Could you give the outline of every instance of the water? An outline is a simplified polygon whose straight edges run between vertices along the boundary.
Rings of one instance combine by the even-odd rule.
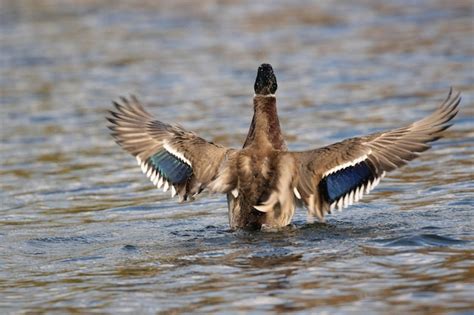
[[[348,2],[319,1],[317,5],[306,1],[281,2],[223,1],[178,2],[170,1],[101,2],[45,1],[2,1],[0,13],[1,45],[1,117],[0,308],[2,313],[46,312],[51,313],[99,312],[120,313],[252,312],[257,313],[469,313],[474,311],[474,234],[473,230],[474,84],[473,9],[471,1],[395,1],[385,4],[376,1]],[[304,210],[297,212],[292,226],[278,232],[230,232],[228,228],[225,197],[204,193],[195,203],[180,205],[167,194],[157,191],[141,173],[134,160],[111,141],[104,117],[114,98],[132,93],[138,95],[162,121],[176,122],[219,144],[236,147],[242,145],[252,114],[253,83],[258,65],[267,61],[274,66],[279,83],[278,100],[281,122],[292,150],[314,148],[348,137],[400,126],[426,115],[446,96],[450,85],[462,91],[461,111],[444,138],[414,162],[387,177],[377,189],[362,202],[328,218],[327,224],[307,224]]]

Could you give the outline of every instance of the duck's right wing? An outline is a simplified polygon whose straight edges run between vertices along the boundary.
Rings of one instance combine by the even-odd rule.
[[[176,194],[180,197],[180,201],[186,200],[207,188],[214,192],[226,193],[235,188],[235,178],[232,165],[235,150],[223,147],[207,141],[193,133],[178,126],[167,124],[154,119],[143,107],[137,99],[133,96],[128,99],[122,97],[120,102],[114,102],[115,108],[107,118],[112,124],[110,128],[117,143],[125,150],[135,156],[145,175],[159,188],[163,187],[165,191],[171,189],[172,197]]]

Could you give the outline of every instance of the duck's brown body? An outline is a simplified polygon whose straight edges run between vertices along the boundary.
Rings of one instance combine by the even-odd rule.
[[[170,125],[154,119],[134,97],[128,99],[122,98],[121,104],[115,103],[116,108],[107,119],[113,124],[109,127],[118,144],[135,156],[143,171],[158,188],[171,189],[172,196],[179,195],[180,201],[191,200],[204,189],[227,194],[230,227],[234,229],[241,228],[282,227],[290,224],[298,200],[307,207],[309,217],[316,216],[321,220],[335,208],[342,209],[359,200],[379,183],[385,174],[405,164],[430,147],[428,143],[440,139],[443,131],[449,127],[448,123],[457,113],[461,95],[451,93],[437,110],[430,115],[405,127],[349,139],[321,148],[298,152],[289,152],[283,138],[277,113],[275,93],[277,88],[276,78],[270,65],[263,64],[259,67],[254,88],[254,116],[243,148],[239,150],[228,148],[206,141],[195,134],[175,125]]]
[[[246,227],[247,228],[260,228],[262,225],[273,226],[277,225],[275,220],[288,220],[285,218],[276,218],[267,213],[256,210],[254,206],[261,203],[267,199],[271,192],[270,188],[277,177],[277,167],[281,159],[281,152],[288,150],[282,134],[276,108],[276,99],[274,95],[269,95],[256,95],[254,98],[254,114],[248,134],[242,150],[240,150],[235,158],[236,168],[236,175],[238,183],[237,189],[238,193],[237,198],[231,193],[227,194],[230,224],[232,228]]]

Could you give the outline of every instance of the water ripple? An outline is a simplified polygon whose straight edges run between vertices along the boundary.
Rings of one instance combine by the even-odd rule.
[[[443,246],[464,245],[470,242],[469,241],[458,239],[451,238],[449,237],[436,234],[419,234],[415,235],[403,236],[381,240],[375,240],[373,241],[385,247],[399,247],[422,246]]]
[[[220,1],[112,1],[26,1],[2,0],[0,14],[1,157],[0,182],[0,305],[3,313],[172,313],[216,313],[427,314],[472,313],[474,242],[473,223],[474,89],[472,35],[472,1],[307,1],[303,0],[262,2],[246,0]],[[292,226],[276,231],[254,232],[229,230],[225,196],[204,193],[195,202],[181,204],[155,189],[136,166],[135,160],[113,143],[104,116],[111,107],[111,100],[121,95],[136,94],[161,121],[180,124],[219,144],[240,148],[251,120],[253,88],[256,67],[265,61],[273,64],[279,82],[278,103],[281,124],[291,149],[304,150],[330,144],[344,138],[399,127],[430,113],[453,85],[464,97],[452,128],[420,158],[386,177],[375,191],[358,204],[328,216],[325,223],[307,223],[305,211],[297,210]]]

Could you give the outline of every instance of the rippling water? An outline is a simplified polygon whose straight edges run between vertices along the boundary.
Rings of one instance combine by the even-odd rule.
[[[1,46],[1,116],[0,309],[2,313],[39,312],[166,312],[347,313],[469,313],[474,311],[474,238],[473,225],[474,92],[473,1],[362,1],[357,4],[340,1],[254,3],[250,1],[130,1],[40,1],[2,1],[0,12]],[[278,101],[282,124],[291,149],[315,148],[351,136],[403,125],[427,114],[444,98],[451,85],[463,92],[461,111],[447,135],[413,163],[389,176],[365,201],[328,217],[327,224],[307,224],[304,210],[295,214],[294,225],[276,233],[229,231],[224,196],[203,194],[195,203],[181,205],[155,189],[142,175],[133,158],[121,151],[108,134],[104,117],[112,98],[131,93],[138,95],[161,120],[180,124],[215,142],[234,147],[241,146],[252,115],[251,101],[256,68],[262,61],[273,64],[279,81]]]

